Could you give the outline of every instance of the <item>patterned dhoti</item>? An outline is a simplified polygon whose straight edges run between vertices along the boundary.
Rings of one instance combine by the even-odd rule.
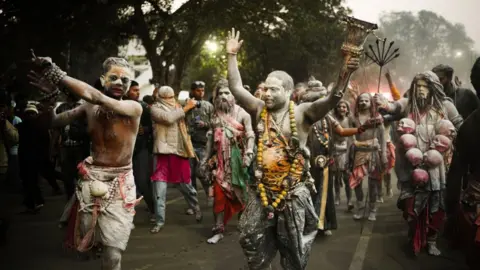
[[[133,172],[131,164],[123,167],[106,167],[93,165],[93,159],[90,157],[78,165],[79,173],[81,178],[76,189],[76,194],[79,210],[76,218],[75,235],[75,245],[79,251],[86,251],[96,242],[100,242],[105,246],[114,247],[122,250],[126,249],[133,223],[132,224],[135,213],[134,207],[141,199],[136,199],[136,187],[134,181]],[[108,186],[108,195],[101,198],[91,196],[93,181],[100,181]]]
[[[274,218],[270,220],[266,218],[266,213],[259,198],[253,190],[249,192],[250,196],[244,211],[239,221],[240,237],[240,243],[247,259],[250,270],[259,270],[268,269],[278,250],[281,255],[281,264],[284,269],[290,269],[301,270],[305,269],[307,264],[313,242],[317,233],[318,217],[312,203],[310,192],[303,183],[299,183],[294,189],[290,191],[290,198],[286,200],[286,205],[284,211],[277,211]]]

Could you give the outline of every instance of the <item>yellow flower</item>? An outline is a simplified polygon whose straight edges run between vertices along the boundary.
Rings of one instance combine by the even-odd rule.
[[[268,202],[265,202],[265,201],[261,204],[265,207],[269,206],[268,205]]]
[[[278,205],[276,202],[273,202],[272,205],[275,209]]]
[[[278,197],[275,201],[275,203],[279,204],[281,201],[280,197],[279,199]]]
[[[263,188],[264,187],[263,183],[259,183],[258,186],[259,188]]]
[[[260,195],[262,198],[266,198],[266,193],[265,192],[261,192]]]
[[[287,193],[286,191],[282,191],[281,194],[282,195],[284,196],[288,194]]]

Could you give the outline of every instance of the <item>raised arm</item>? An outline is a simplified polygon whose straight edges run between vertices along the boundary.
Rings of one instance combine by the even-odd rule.
[[[315,123],[325,117],[328,112],[342,99],[344,93],[348,86],[349,80],[352,73],[358,68],[359,64],[359,59],[355,57],[351,57],[348,61],[346,66],[347,67],[343,66],[337,81],[331,93],[327,97],[319,99],[311,103],[306,103],[299,105],[302,106],[303,104],[303,109],[305,117],[310,120],[311,123]]]
[[[239,41],[240,32],[235,32],[235,29],[232,29],[232,31],[228,33],[228,38],[226,46],[228,57],[228,77],[229,87],[238,104],[247,111],[250,115],[256,116],[261,109],[263,108],[264,104],[263,100],[258,99],[254,96],[247,90],[243,87],[243,83],[241,77],[238,67],[237,54],[241,47],[243,41]]]
[[[391,77],[391,75],[389,71],[387,71],[387,73],[385,75],[387,79],[392,97],[394,101],[400,100],[401,96],[400,92],[399,91],[396,87]]]
[[[151,113],[151,117],[154,122],[163,124],[172,125],[176,123],[181,119],[185,118],[185,114],[184,109],[178,108],[172,111],[166,111],[159,108],[153,105],[150,109]]]

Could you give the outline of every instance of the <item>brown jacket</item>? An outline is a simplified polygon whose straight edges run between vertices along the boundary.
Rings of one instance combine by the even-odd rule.
[[[151,112],[153,131],[154,142],[153,145],[153,154],[174,154],[186,158],[192,158],[195,156],[190,138],[190,136],[186,132],[184,118],[185,118],[185,114],[182,108],[171,109],[164,105],[157,102],[151,106]]]

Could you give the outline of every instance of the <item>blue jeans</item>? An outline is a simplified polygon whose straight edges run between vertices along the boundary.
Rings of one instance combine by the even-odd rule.
[[[194,147],[195,152],[198,158],[198,162],[196,158],[192,158],[190,159],[191,177],[192,186],[197,190],[198,190],[196,185],[197,183],[197,171],[199,167],[200,166],[199,161],[203,159],[205,152],[205,148],[201,147]],[[207,180],[207,179],[198,178],[199,179],[207,196],[208,198],[208,190],[209,186]]]
[[[152,188],[154,200],[154,209],[155,213],[156,225],[164,226],[165,222],[166,200],[168,182],[152,181]],[[190,209],[193,209],[200,212],[197,195],[196,191],[191,184],[180,183],[175,185],[180,191],[184,197]]]

